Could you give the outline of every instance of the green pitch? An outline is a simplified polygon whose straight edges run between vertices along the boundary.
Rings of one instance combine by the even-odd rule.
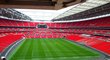
[[[95,51],[94,51],[83,46],[77,44],[71,41],[70,41],[63,39],[58,38],[56,39],[27,39],[22,42],[10,55],[8,58],[8,60],[95,60],[95,59],[97,60],[100,56],[100,54]]]

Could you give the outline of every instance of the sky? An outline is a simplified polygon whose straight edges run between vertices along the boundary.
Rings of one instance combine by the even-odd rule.
[[[63,13],[69,10],[75,6],[76,5],[72,6],[58,10],[47,10],[33,9],[14,9],[28,16],[35,21],[42,20],[46,21],[44,20],[48,21],[47,20],[49,21]]]

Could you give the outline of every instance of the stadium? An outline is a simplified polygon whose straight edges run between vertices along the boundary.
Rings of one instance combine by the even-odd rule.
[[[110,60],[110,0],[0,0],[0,60]]]

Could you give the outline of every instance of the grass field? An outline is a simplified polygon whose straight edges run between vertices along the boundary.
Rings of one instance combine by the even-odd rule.
[[[10,55],[8,58],[8,60],[94,60],[100,57],[100,54],[95,51],[94,51],[83,46],[81,46],[71,41],[69,41],[65,39],[62,39],[58,38],[56,39],[27,39],[22,42]]]

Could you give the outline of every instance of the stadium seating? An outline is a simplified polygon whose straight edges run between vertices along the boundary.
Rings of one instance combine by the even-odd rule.
[[[77,27],[109,27],[110,25],[110,17],[107,17],[103,18],[91,20],[78,22],[66,23],[46,23],[38,22],[40,23],[36,22],[30,22],[16,21],[4,19],[0,19],[1,23],[0,21],[0,26],[37,26],[39,24],[45,24],[49,26],[49,27],[60,28],[64,28]],[[106,24],[105,25],[105,23],[106,23]]]
[[[77,42],[81,44],[83,44],[90,47],[100,51],[106,54],[110,55],[110,47],[109,49],[110,45],[110,17],[106,17],[104,18],[97,19],[85,21],[65,23],[51,23],[47,22],[49,23],[37,22],[30,22],[20,21],[16,21],[5,19],[0,19],[0,52],[1,52],[7,47],[14,42],[21,39],[22,38],[22,34],[25,38],[64,38],[64,35],[66,39],[71,40],[75,42]],[[45,24],[49,27],[47,28],[37,28],[38,23],[39,24]]]
[[[77,34],[74,35],[66,36],[67,39],[70,40],[77,42],[81,44],[84,44],[98,50],[106,54],[110,55],[110,47],[109,49],[110,45],[110,41],[109,40],[110,38],[106,39],[108,38],[104,38],[99,36],[88,36],[90,37],[86,36],[78,35],[79,34],[75,35]]]
[[[24,35],[28,38],[30,34],[30,38],[31,37],[41,38],[40,37],[40,36],[44,38],[49,38],[51,36],[54,38],[60,38],[67,35],[67,34],[71,34],[70,35],[74,33],[85,34],[97,35],[106,36],[110,36],[110,32],[109,34],[110,30],[108,29],[108,31],[106,27],[107,27],[109,28],[110,24],[110,17],[106,17],[104,18],[96,19],[92,20],[84,21],[67,23],[51,23],[47,22],[49,23],[37,22],[30,22],[16,21],[5,19],[0,19],[1,23],[0,21],[0,26],[4,26],[11,27],[9,26],[14,27],[19,27],[17,28],[0,28],[0,32],[1,32],[3,33],[4,31],[4,34],[13,33],[12,31],[19,31],[14,33],[24,33]],[[49,27],[45,29],[43,28],[39,28],[41,29],[37,28],[39,29],[35,28],[36,27],[37,27],[38,24],[45,24]],[[7,33],[7,29],[8,31],[9,29],[10,33],[9,32]],[[34,27],[34,28],[28,28],[30,27]],[[32,33],[33,35],[32,37],[31,35]],[[18,28],[21,27],[23,28]],[[37,36],[40,35],[39,37]],[[1,33],[0,35],[2,35]],[[27,28],[24,28],[25,27]],[[104,28],[106,29],[103,29]],[[24,31],[26,32],[23,32]],[[34,31],[36,32],[33,32]],[[43,32],[44,31],[46,32]]]
[[[6,35],[8,36],[0,37],[0,52],[1,52],[11,44],[18,40],[20,40],[22,37],[22,35]]]

